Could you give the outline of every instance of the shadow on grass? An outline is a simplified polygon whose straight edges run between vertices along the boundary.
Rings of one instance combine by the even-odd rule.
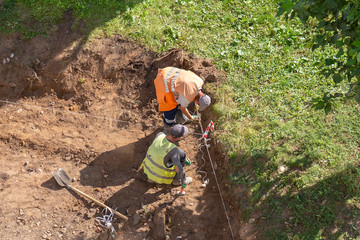
[[[250,184],[255,190],[252,194],[245,199],[240,200],[243,203],[250,202],[251,206],[248,212],[248,220],[254,216],[257,229],[262,229],[261,236],[265,239],[323,239],[324,236],[327,239],[350,239],[355,238],[360,235],[360,224],[358,220],[360,216],[360,211],[358,203],[360,195],[360,170],[355,166],[347,166],[346,168],[308,187],[304,187],[305,183],[299,179],[304,179],[303,172],[295,168],[291,168],[281,173],[272,181],[260,180],[253,176],[248,178],[246,184]],[[309,163],[306,159],[306,166],[310,167]],[[263,164],[264,170],[267,164]]]
[[[0,32],[4,33],[21,32],[24,36],[28,38],[40,35],[46,35],[52,31],[53,25],[58,24],[61,20],[61,16],[66,12],[73,12],[76,19],[72,28],[77,28],[81,27],[82,32],[87,35],[91,33],[91,31],[100,26],[102,26],[107,22],[133,8],[138,4],[142,3],[144,0],[126,0],[122,1],[114,0],[106,0],[82,1],[74,0],[56,1],[42,0],[38,1],[30,0],[2,0],[0,3]],[[81,23],[86,23],[86,26],[81,26]]]
[[[291,218],[288,225],[294,227],[295,233],[302,238],[307,239],[317,239],[320,234],[331,239],[336,239],[340,236],[347,237],[355,237],[360,235],[360,225],[357,220],[360,216],[359,211],[359,207],[356,203],[360,195],[360,173],[359,169],[353,166],[348,166],[347,168],[325,179],[310,187],[305,188],[297,193],[291,193],[281,199],[287,201],[291,211]],[[297,229],[297,225],[302,227]]]
[[[107,22],[113,19],[140,4],[144,0],[133,0],[119,1],[115,0],[99,1],[78,1],[74,0],[62,1],[50,1],[46,0],[38,1],[10,0],[2,0],[0,4],[0,100],[8,99],[14,101],[24,96],[39,97],[54,90],[59,97],[68,99],[74,96],[75,92],[67,87],[59,87],[63,81],[67,81],[64,72],[73,62],[78,61],[77,57],[94,30],[105,26]],[[79,69],[74,69],[73,75]],[[75,78],[71,81],[76,83]]]

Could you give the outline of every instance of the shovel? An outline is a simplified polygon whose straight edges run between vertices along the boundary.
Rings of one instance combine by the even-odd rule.
[[[128,218],[117,211],[109,207],[103,203],[86,194],[81,191],[70,185],[70,179],[66,173],[62,168],[61,169],[60,167],[58,172],[53,172],[53,175],[57,183],[61,186],[65,186],[70,189],[74,191],[80,195],[85,197],[91,200],[102,207],[111,209],[112,212],[119,217],[125,220],[128,220]]]

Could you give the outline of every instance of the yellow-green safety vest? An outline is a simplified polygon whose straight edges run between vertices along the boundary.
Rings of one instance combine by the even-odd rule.
[[[171,184],[176,174],[175,167],[167,168],[164,164],[164,158],[166,154],[176,147],[176,145],[167,140],[165,134],[161,134],[157,137],[156,137],[146,153],[146,156],[142,164],[144,169],[144,172],[150,180],[154,181],[161,184]]]

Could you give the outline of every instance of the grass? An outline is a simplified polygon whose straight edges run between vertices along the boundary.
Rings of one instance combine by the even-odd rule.
[[[51,31],[51,26],[59,22],[64,11],[70,8],[75,16],[74,26],[82,21],[86,22],[88,39],[95,37],[122,34],[139,42],[150,49],[161,52],[174,47],[179,47],[203,57],[214,59],[217,66],[227,72],[227,81],[218,86],[210,84],[206,85],[217,101],[212,110],[218,115],[216,138],[220,140],[228,156],[230,192],[244,210],[243,221],[261,213],[255,222],[261,239],[359,239],[360,231],[359,215],[360,185],[359,157],[360,153],[360,129],[359,108],[354,101],[349,104],[335,102],[335,109],[327,115],[311,107],[312,99],[318,97],[332,85],[331,81],[322,77],[315,65],[334,51],[329,48],[312,52],[306,46],[307,40],[313,36],[312,26],[303,26],[297,19],[288,22],[276,17],[276,2],[271,0],[257,1],[208,0],[198,1],[193,0],[97,1],[76,1],[72,0],[58,1],[5,0],[0,10],[0,31],[6,33],[18,31],[29,37],[39,34],[45,35]],[[240,186],[247,188],[251,193],[247,196],[237,196],[235,189]]]

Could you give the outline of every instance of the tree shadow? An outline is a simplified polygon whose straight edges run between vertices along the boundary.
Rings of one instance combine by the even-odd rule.
[[[290,236],[300,239],[319,239],[319,236],[325,237],[329,239],[338,239],[340,236],[346,239],[359,236],[360,232],[360,226],[358,221],[360,208],[355,202],[359,200],[360,194],[359,187],[360,173],[358,168],[354,166],[348,166],[343,170],[324,179],[309,187],[306,187],[299,191],[296,186],[291,186],[291,176],[293,176],[294,169],[290,169],[280,174],[277,179],[266,184],[267,190],[265,194],[255,200],[254,206],[253,210],[258,214],[256,221],[257,226],[263,228],[262,236],[266,239],[286,239]],[[281,189],[285,186],[288,186],[285,195]]]
[[[1,61],[6,61],[0,63],[0,100],[8,99],[14,101],[25,96],[39,97],[54,90],[59,97],[67,99],[76,96],[73,87],[66,86],[60,87],[56,86],[63,83],[67,86],[69,82],[68,77],[63,73],[77,58],[93,31],[93,30],[105,25],[109,21],[121,14],[141,3],[144,0],[129,0],[125,1],[109,1],[65,2],[47,17],[54,18],[59,13],[55,11],[62,11],[62,18],[59,23],[53,26],[48,26],[47,37],[33,35],[30,39],[18,33],[15,33],[10,35],[0,34],[0,55]],[[13,26],[27,19],[23,24],[30,32],[42,29],[42,25],[49,25],[49,22],[39,22],[36,16],[39,7],[38,4],[33,4],[33,9],[29,9],[27,17],[32,16],[29,20],[25,16],[22,18],[10,17],[3,22],[9,26]],[[18,8],[21,4],[20,1],[5,0],[0,6],[0,10],[4,12],[3,16],[20,14]],[[77,84],[75,79],[70,79],[75,85]],[[74,69],[77,71],[82,69]]]
[[[240,155],[233,159],[230,159],[229,165],[234,169],[238,169],[238,171],[231,174],[231,181],[235,184],[243,184],[251,186],[256,185],[258,186],[251,192],[251,198],[248,196],[242,196],[241,203],[251,202],[254,205],[259,205],[263,198],[275,192],[277,187],[284,186],[290,182],[290,192],[294,186],[291,185],[291,179],[302,172],[311,167],[314,163],[314,159],[309,158],[308,156],[304,156],[304,152],[300,150],[293,154],[293,159],[287,161],[283,167],[283,172],[279,172],[280,167],[279,164],[271,160],[273,156],[266,150],[255,150],[249,154],[251,155]],[[279,177],[272,178],[275,174]],[[285,143],[283,143],[278,146],[281,146]]]
[[[296,234],[303,238],[310,239],[317,239],[319,233],[323,231],[323,235],[335,240],[340,235],[348,237],[356,237],[360,235],[360,225],[357,220],[360,216],[359,212],[360,208],[354,201],[358,201],[360,194],[360,189],[359,185],[360,175],[359,169],[353,166],[347,166],[345,169],[297,193],[290,194],[285,198],[291,203],[290,207],[293,217],[289,223],[295,225],[301,223],[303,229],[298,229]]]

